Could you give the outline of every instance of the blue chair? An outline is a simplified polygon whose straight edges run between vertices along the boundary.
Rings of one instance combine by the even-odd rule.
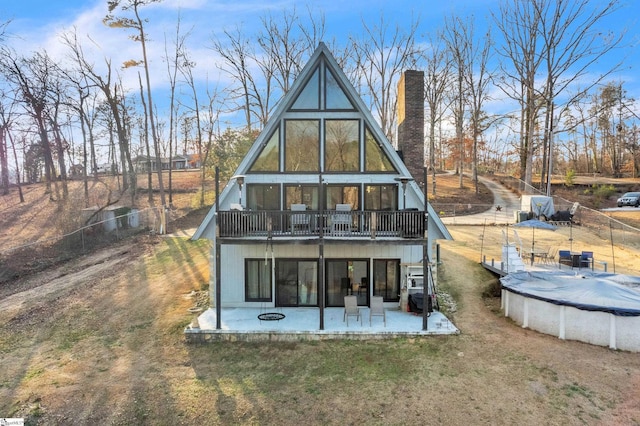
[[[581,257],[580,260],[580,267],[589,267],[593,270],[594,269],[594,265],[593,252],[589,251],[582,251]]]
[[[573,261],[570,250],[559,250],[558,254],[559,258],[558,257],[559,267],[564,264],[564,265],[573,266]]]

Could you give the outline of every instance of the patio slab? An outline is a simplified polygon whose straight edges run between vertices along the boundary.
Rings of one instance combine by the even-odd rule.
[[[422,330],[423,315],[391,309],[386,309],[386,327],[382,317],[374,316],[369,323],[369,308],[360,307],[362,322],[350,316],[348,324],[343,319],[344,307],[324,308],[324,329],[320,331],[319,308],[309,307],[297,308],[221,308],[221,329],[216,330],[216,309],[209,309],[197,316],[197,323],[193,323],[185,329],[185,337],[188,342],[194,343],[220,341],[286,341],[342,339],[369,340],[405,337],[458,334],[459,330],[442,313],[435,311],[428,317],[427,330]],[[283,320],[267,321],[258,319],[258,315],[273,312],[285,314]]]

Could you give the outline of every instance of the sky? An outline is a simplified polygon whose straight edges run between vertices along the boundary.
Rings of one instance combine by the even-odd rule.
[[[260,26],[260,19],[270,14],[277,17],[294,8],[301,17],[307,16],[308,10],[317,17],[322,12],[326,20],[326,40],[329,45],[334,39],[339,46],[345,44],[350,34],[363,34],[363,22],[370,27],[379,24],[382,15],[385,23],[405,27],[414,19],[420,19],[418,41],[426,44],[428,35],[443,27],[446,16],[474,17],[477,31],[483,31],[491,20],[491,12],[497,12],[498,0],[392,0],[307,1],[289,0],[166,0],[140,9],[143,17],[148,18],[146,30],[149,35],[149,53],[153,86],[166,85],[166,66],[162,61],[165,37],[171,41],[175,34],[178,15],[184,30],[191,29],[187,44],[192,58],[197,64],[194,75],[197,79],[213,81],[227,78],[216,66],[217,59],[211,47],[213,38],[222,31],[241,28],[252,33],[254,28]],[[126,30],[109,29],[101,22],[107,12],[107,0],[0,0],[0,22],[12,20],[7,29],[9,35],[8,44],[24,53],[45,49],[50,56],[64,60],[65,48],[60,41],[60,34],[75,27],[80,37],[89,35],[94,42],[88,48],[99,63],[105,56],[111,58],[115,64],[140,57],[140,46],[128,39]],[[613,62],[623,61],[623,68],[611,78],[624,82],[630,97],[640,99],[640,81],[637,77],[640,65],[637,58],[637,44],[640,39],[640,29],[635,24],[640,15],[640,0],[621,0],[621,8],[604,22],[601,31],[628,29],[624,45],[612,55],[594,66],[594,71]],[[506,113],[511,106],[497,95],[490,102],[497,113]],[[137,90],[137,74],[126,70],[122,72],[124,83]],[[603,0],[590,0],[595,4],[601,4]]]

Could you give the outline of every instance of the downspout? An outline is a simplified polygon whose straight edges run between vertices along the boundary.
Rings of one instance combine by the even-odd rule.
[[[428,298],[430,297],[429,292],[429,274],[428,276],[429,269],[428,246],[428,206],[427,175],[427,167],[423,167],[424,179],[424,185],[423,189],[424,195],[424,224],[423,247],[423,257],[422,261],[423,265],[423,322],[422,329],[426,331],[428,328]]]
[[[320,170],[319,177],[319,201],[318,205],[319,209],[318,226],[319,224],[319,258],[320,266],[319,264],[318,291],[319,315],[319,329],[324,331],[324,315],[325,273],[324,250],[324,240],[323,236],[324,226],[324,189],[322,176],[322,172]]]
[[[215,225],[216,223],[215,232],[216,236],[215,243],[215,277],[216,283],[215,294],[216,316],[216,329],[221,330],[221,287],[220,289],[221,281],[221,257],[220,250],[221,246],[220,241],[219,209],[219,167],[216,165],[215,172],[215,194],[216,198],[215,201],[216,208],[215,213]]]

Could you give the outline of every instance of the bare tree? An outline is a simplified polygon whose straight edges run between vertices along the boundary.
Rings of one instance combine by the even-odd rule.
[[[428,163],[432,178],[431,191],[434,196],[436,195],[436,127],[441,125],[443,113],[448,107],[445,103],[446,98],[445,94],[451,84],[450,57],[445,45],[440,41],[444,38],[439,30],[434,37],[430,37],[429,47],[425,54],[425,99],[428,110],[429,142],[428,157]]]
[[[71,57],[78,66],[78,71],[87,81],[89,87],[96,87],[102,94],[108,110],[108,123],[109,137],[112,138],[114,126],[121,157],[123,184],[123,192],[131,187],[131,198],[133,203],[137,186],[136,174],[131,157],[130,141],[127,132],[125,114],[121,104],[124,100],[124,92],[109,58],[104,59],[105,71],[104,75],[100,74],[95,65],[87,58],[75,32],[63,35],[63,42],[69,47]],[[101,108],[96,108],[97,111],[106,112]],[[97,164],[93,163],[94,173]],[[91,155],[95,158],[95,152]]]
[[[150,127],[156,155],[156,159],[160,197],[162,206],[166,206],[163,182],[162,167],[160,155],[160,143],[155,124],[153,103],[146,42],[145,27],[139,12],[139,8],[146,5],[159,2],[162,0],[108,0],[108,7],[109,14],[104,18],[103,22],[111,28],[120,28],[133,29],[136,33],[132,37],[135,41],[140,42],[142,53],[142,63],[145,75],[146,91],[146,95],[149,112]],[[133,18],[121,16],[117,17],[112,14],[117,8],[126,13],[131,11]],[[134,64],[139,64],[139,61],[133,61]]]
[[[530,1],[506,0],[500,6],[498,13],[493,15],[498,29],[501,34],[503,41],[498,52],[506,62],[501,62],[501,76],[498,82],[498,86],[506,95],[520,103],[520,138],[518,147],[520,163],[520,177],[528,184],[532,184],[532,160],[534,148],[533,144],[535,124],[540,110],[539,99],[536,89],[536,76],[541,66],[543,58],[539,50],[542,43],[540,39],[540,17]]]
[[[2,160],[3,182],[5,178],[4,174],[6,173],[6,189],[3,184],[3,193],[8,193],[9,186],[10,181],[8,159],[9,153],[9,145],[7,140],[10,144],[13,155],[15,174],[15,179],[18,190],[20,202],[24,203],[25,200],[21,184],[21,168],[18,159],[16,145],[13,137],[12,128],[14,125],[14,109],[16,105],[16,101],[13,95],[8,93],[0,92],[0,99],[3,99],[0,103],[0,133],[0,143],[3,147],[0,147],[4,152],[5,158]]]
[[[265,124],[268,119],[271,110],[270,103],[273,76],[275,71],[275,65],[272,59],[268,56],[258,63],[255,59],[257,55],[254,48],[242,29],[238,27],[234,32],[224,31],[226,42],[214,39],[212,49],[223,58],[225,64],[220,68],[238,83],[239,87],[230,89],[230,99],[238,103],[237,109],[243,110],[245,115],[245,121],[247,129],[252,129],[254,116],[261,126]],[[252,70],[252,66],[257,66],[261,71],[260,75]],[[261,82],[258,77],[262,78]]]
[[[473,22],[469,20],[468,25],[461,26],[462,36],[465,40],[464,60],[467,70],[464,74],[468,96],[468,103],[470,110],[470,124],[473,142],[472,149],[472,177],[476,194],[479,192],[478,181],[478,145],[480,137],[489,124],[486,119],[483,109],[488,97],[489,84],[492,75],[488,67],[493,42],[489,28],[480,41],[475,35]]]
[[[175,37],[173,43],[173,49],[170,55],[168,44],[165,36],[165,58],[167,66],[167,72],[170,84],[169,123],[169,135],[168,139],[169,143],[168,155],[170,164],[168,178],[169,205],[172,206],[172,160],[174,135],[177,148],[177,131],[176,126],[178,105],[175,98],[176,87],[179,70],[184,60],[185,44],[190,31],[181,34],[181,19],[179,15],[176,26]]]
[[[389,140],[394,140],[397,118],[397,111],[396,107],[397,99],[395,91],[397,82],[403,70],[414,67],[421,53],[421,48],[416,42],[416,35],[419,23],[418,19],[412,19],[408,26],[396,25],[392,30],[381,15],[378,25],[368,26],[363,19],[364,34],[360,39],[352,38],[350,42],[355,59],[358,78],[356,86],[364,85],[366,92],[370,94],[370,110],[377,112],[380,126]]]
[[[458,142],[458,159],[459,187],[463,189],[463,181],[465,157],[465,146],[464,129],[466,92],[465,75],[469,72],[466,54],[469,48],[468,44],[469,40],[465,36],[464,30],[468,26],[461,18],[455,17],[451,17],[445,21],[445,30],[444,34],[448,49],[452,59],[452,65],[455,70],[455,78],[454,101],[452,105],[452,109],[456,132],[456,138]]]
[[[44,159],[46,183],[46,192],[51,194],[53,182],[56,194],[56,200],[60,200],[59,188],[57,182],[57,176],[51,148],[52,144],[49,135],[48,109],[50,105],[50,93],[53,82],[51,74],[53,73],[53,64],[45,53],[37,53],[32,57],[23,57],[11,50],[4,48],[0,57],[0,69],[8,83],[15,87],[15,93],[19,94],[21,104],[36,126],[39,139],[40,152]]]
[[[294,7],[293,11],[283,11],[281,20],[275,19],[271,14],[261,18],[263,30],[257,37],[257,41],[262,50],[264,59],[254,58],[261,63],[261,69],[269,70],[279,88],[283,94],[288,92],[291,85],[303,67],[303,56],[308,47],[302,38],[296,37],[294,33],[298,20]]]
[[[237,109],[244,111],[246,127],[250,132],[257,122],[261,128],[266,124],[278,99],[288,92],[292,84],[302,69],[305,57],[310,55],[324,35],[324,18],[322,14],[317,18],[309,11],[308,22],[302,22],[295,9],[283,12],[281,19],[275,19],[271,14],[261,18],[262,27],[252,36],[243,27],[237,27],[233,30],[224,29],[221,36],[213,37],[212,48],[225,62],[219,67],[234,80],[237,85],[229,89],[229,98],[237,103]]]
[[[587,0],[538,0],[531,3],[540,17],[540,32],[543,43],[543,55],[546,68],[546,77],[543,91],[545,103],[545,129],[543,142],[545,167],[548,152],[552,149],[551,143],[557,122],[564,112],[568,111],[574,103],[592,88],[600,84],[603,80],[620,66],[620,62],[614,62],[596,77],[589,79],[588,85],[562,101],[560,111],[556,111],[559,96],[566,95],[572,85],[590,71],[591,66],[598,61],[602,64],[601,59],[620,44],[623,38],[624,30],[619,34],[599,32],[598,25],[620,7],[617,0],[610,1],[600,6]],[[548,191],[550,191],[550,178],[552,170],[550,169],[546,180]],[[544,170],[541,182],[545,182]]]

